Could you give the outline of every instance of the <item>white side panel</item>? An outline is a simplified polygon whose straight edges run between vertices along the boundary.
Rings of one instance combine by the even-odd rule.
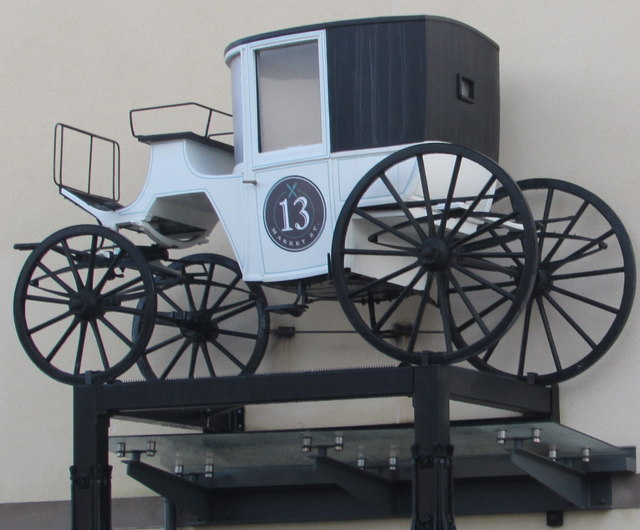
[[[330,251],[334,225],[334,220],[330,206],[331,193],[328,161],[285,167],[259,172],[256,176],[256,206],[258,217],[256,229],[259,236],[265,282],[302,278],[327,273],[327,255]],[[321,207],[313,206],[321,201]],[[314,187],[321,198],[313,192]],[[300,193],[302,186],[308,187]]]

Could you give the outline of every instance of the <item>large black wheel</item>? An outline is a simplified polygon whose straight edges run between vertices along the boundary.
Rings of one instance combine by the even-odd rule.
[[[112,380],[126,371],[143,351],[151,334],[154,322],[155,298],[153,279],[143,254],[127,239],[115,232],[100,226],[83,225],[66,228],[54,233],[37,246],[27,260],[19,276],[14,297],[14,317],[18,336],[27,354],[38,367],[54,379],[69,384],[99,383]],[[133,320],[140,317],[145,322],[134,339],[130,334]],[[144,308],[138,307],[141,299],[145,300]]]
[[[470,362],[478,368],[525,379],[534,375],[536,381],[543,384],[559,383],[581,373],[602,357],[620,333],[630,313],[635,291],[635,260],[630,240],[619,218],[601,199],[583,188],[571,183],[550,179],[534,179],[518,182],[531,208],[538,230],[539,264],[534,291],[521,316],[503,340]]]
[[[339,301],[353,326],[366,340],[381,351],[403,362],[449,363],[465,359],[489,348],[509,329],[529,297],[535,278],[537,255],[535,228],[529,209],[517,185],[497,164],[472,150],[451,144],[427,143],[406,148],[391,155],[372,168],[359,182],[348,197],[337,220],[332,247],[332,272]],[[505,190],[507,208],[499,213],[492,211],[495,189]]]
[[[260,363],[266,350],[269,334],[269,315],[266,309],[266,299],[259,285],[245,283],[237,263],[226,257],[214,254],[199,254],[186,257],[172,263],[168,271],[157,272],[156,287],[158,295],[158,304],[155,329],[144,355],[140,359],[138,363],[140,370],[147,379],[167,379],[209,377],[254,373]]]

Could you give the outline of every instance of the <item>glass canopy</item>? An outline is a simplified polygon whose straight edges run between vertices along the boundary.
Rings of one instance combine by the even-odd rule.
[[[153,458],[142,456],[147,463],[174,473],[178,467],[183,474],[203,473],[207,464],[215,466],[216,474],[225,469],[240,471],[293,466],[311,467],[315,464],[309,455],[321,454],[354,467],[388,469],[392,461],[398,468],[410,466],[411,447],[414,443],[413,425],[394,425],[386,427],[356,428],[203,434],[183,434],[120,436],[110,438],[110,451],[116,453],[118,449],[126,451],[127,459],[133,451],[145,454],[149,442],[154,442],[156,454]],[[515,422],[464,422],[451,425],[451,442],[455,448],[455,459],[466,457],[505,457],[512,448],[521,448],[533,453],[560,460],[574,459],[579,462],[627,454],[624,450],[554,422],[519,421]]]

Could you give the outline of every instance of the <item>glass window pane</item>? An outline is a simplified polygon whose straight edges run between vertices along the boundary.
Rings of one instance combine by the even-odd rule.
[[[257,51],[257,64],[260,152],[277,150],[295,146],[304,146],[322,143],[318,43],[314,41]]]

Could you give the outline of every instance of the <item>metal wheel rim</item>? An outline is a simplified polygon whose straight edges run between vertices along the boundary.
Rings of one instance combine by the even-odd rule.
[[[152,315],[155,311],[155,297],[152,277],[143,255],[130,241],[114,231],[96,225],[78,225],[63,229],[46,238],[29,256],[19,276],[14,297],[14,317],[18,336],[27,354],[36,365],[50,377],[67,384],[102,383],[116,378],[132,366],[144,348],[153,328]],[[139,298],[147,299],[144,315],[145,324],[136,338],[130,337],[130,321],[138,311],[136,305]],[[74,248],[73,242],[84,242],[87,238],[91,242],[87,249]],[[38,317],[40,313],[47,313],[46,317]]]
[[[620,219],[606,203],[594,194],[576,184],[554,179],[531,179],[518,182],[526,197],[539,194],[538,200],[545,199],[544,206],[536,208],[536,222],[543,232],[539,239],[540,261],[540,272],[530,299],[517,324],[510,332],[517,340],[517,363],[506,367],[500,349],[501,343],[469,361],[478,369],[515,377],[522,380],[532,377],[540,384],[555,384],[572,378],[589,368],[605,354],[622,331],[632,308],[636,279],[634,255],[629,237]],[[571,221],[563,222],[554,209],[554,201],[566,201],[570,213],[575,212],[573,219],[574,226],[561,237]],[[548,369],[537,374],[535,369],[544,359],[533,359],[534,355],[548,356]],[[603,230],[591,236],[586,232],[590,219],[595,217],[598,230]],[[585,238],[570,252],[562,249],[562,244],[570,246],[581,237]],[[574,259],[561,265],[561,256],[568,256],[581,251]],[[607,259],[607,253],[611,253],[611,266],[602,265]],[[563,347],[568,336],[572,338],[571,348]],[[584,268],[593,266],[599,267],[593,271]],[[583,293],[576,289],[587,287]],[[561,325],[563,330],[561,336],[558,332]],[[621,293],[618,299],[613,292]]]
[[[155,330],[144,353],[138,361],[138,367],[146,379],[161,379],[211,377],[254,373],[260,363],[267,348],[269,332],[269,316],[266,310],[266,300],[260,285],[243,283],[240,268],[234,260],[217,254],[196,254],[174,261],[169,268],[192,280],[184,282],[162,273],[156,276],[156,289],[158,293],[158,307]],[[230,279],[227,285],[220,283]],[[221,365],[227,368],[221,372]]]
[[[384,353],[400,361],[414,363],[426,362],[442,364],[460,361],[485,350],[496,342],[510,327],[527,300],[533,285],[537,260],[535,229],[527,204],[515,182],[496,164],[481,154],[460,146],[438,143],[427,143],[406,148],[391,155],[372,168],[357,184],[345,202],[337,222],[332,247],[332,273],[339,301],[346,315],[356,330],[371,344]],[[413,335],[419,335],[422,331],[412,332],[407,348],[384,339],[381,327],[367,322],[356,306],[356,291],[350,291],[349,271],[345,271],[345,256],[364,252],[359,249],[345,248],[351,223],[357,215],[389,233],[400,230],[411,230],[419,234],[419,229],[413,230],[416,221],[400,207],[407,219],[404,224],[398,224],[386,229],[378,223],[369,219],[367,201],[373,194],[373,184],[380,184],[382,174],[411,160],[415,160],[422,197],[431,197],[421,205],[427,213],[417,222],[428,239],[439,230],[438,226],[445,226],[452,238],[459,236],[462,229],[453,213],[458,184],[469,177],[466,163],[474,174],[479,167],[488,174],[485,184],[478,184],[478,198],[466,197],[469,214],[460,214],[462,227],[473,217],[478,219],[480,225],[475,236],[461,237],[462,241],[449,240],[450,249],[458,246],[471,256],[475,252],[483,267],[490,267],[492,275],[504,272],[509,279],[491,287],[491,291],[510,300],[505,306],[504,314],[493,327],[487,327],[482,321],[485,307],[475,306],[468,300],[470,293],[488,288],[483,284],[475,288],[459,284],[458,269],[475,267],[468,255],[465,266],[459,256],[464,253],[458,248],[458,257],[448,257],[449,263],[442,266],[442,272],[433,273],[430,287],[436,286],[436,297],[432,300],[425,294],[429,279],[423,279],[425,288],[418,304],[413,329],[419,329],[428,309],[434,310],[446,345],[438,349],[418,349]],[[449,157],[452,168],[445,199],[430,195],[429,162],[437,158],[426,159],[421,170],[419,159],[433,156]],[[496,221],[488,221],[478,213],[483,200],[491,198],[496,183],[506,189],[513,207],[510,215]],[[491,252],[500,254],[507,241],[520,247],[517,253],[507,248],[499,258],[510,262],[517,259],[522,261],[521,273],[514,279],[514,265],[500,266],[488,263],[496,258],[488,257]],[[498,230],[508,233],[506,228],[509,218],[518,222],[517,236],[504,236],[499,244],[487,242],[487,235]],[[460,316],[454,316],[454,307],[447,301],[453,297],[464,306],[463,311],[469,311],[475,323],[469,324]],[[396,251],[404,246],[416,246],[414,242],[398,236],[404,242],[395,246]],[[377,251],[376,260],[385,258],[394,252],[391,244],[385,254]],[[469,342],[474,327],[478,327],[481,336]],[[417,282],[409,288],[413,295]],[[441,212],[433,214],[438,203]],[[388,177],[383,185],[389,190]],[[454,226],[446,225],[450,218]],[[457,272],[449,274],[454,266]]]

